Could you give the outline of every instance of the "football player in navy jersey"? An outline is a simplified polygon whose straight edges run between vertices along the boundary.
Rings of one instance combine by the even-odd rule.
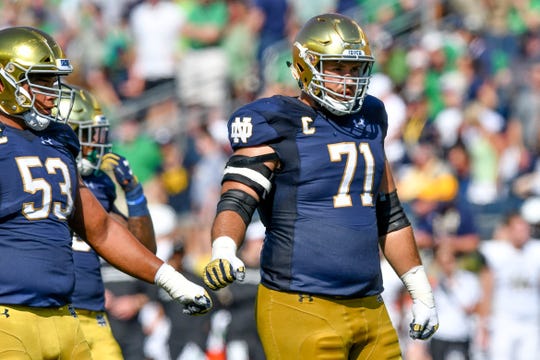
[[[204,289],[188,281],[139,242],[122,224],[111,217],[78,175],[76,159],[79,153],[79,140],[69,125],[58,122],[53,113],[66,120],[70,115],[52,111],[57,101],[73,95],[62,86],[60,78],[72,72],[72,66],[55,40],[46,33],[31,27],[11,27],[0,30],[0,168],[2,172],[0,179],[0,359],[91,359],[91,353],[80,327],[79,319],[70,304],[75,282],[71,229],[85,239],[96,252],[119,269],[142,280],[159,285],[184,306],[184,311],[191,314],[204,313],[212,307],[211,301]]]
[[[298,32],[293,43],[291,70],[301,89],[299,97],[274,96],[257,100],[236,110],[228,121],[229,139],[234,151],[224,170],[222,192],[212,230],[212,257],[205,270],[204,281],[213,291],[245,277],[245,266],[235,253],[244,239],[246,227],[257,207],[267,232],[261,255],[261,276],[256,307],[257,329],[268,359],[400,359],[401,353],[397,336],[380,295],[383,290],[379,252],[383,253],[406,286],[413,300],[410,336],[414,339],[429,339],[439,325],[431,288],[419,256],[412,229],[399,200],[390,167],[384,153],[384,141],[387,129],[387,115],[382,101],[366,93],[374,60],[365,34],[354,20],[338,14],[324,14],[311,18]]]
[[[156,246],[152,223],[142,186],[132,172],[126,159],[112,152],[112,146],[108,138],[109,128],[109,121],[104,115],[96,98],[87,90],[72,86],[73,99],[61,99],[56,107],[61,114],[69,114],[67,121],[78,136],[81,148],[77,161],[78,170],[85,184],[94,194],[106,211],[115,214],[119,221],[126,223],[128,228],[142,244],[155,254]],[[100,260],[97,254],[87,243],[74,233],[73,240],[75,271],[75,288],[72,298],[72,304],[80,319],[81,326],[91,350],[94,359],[123,359],[121,348],[114,337],[105,310],[105,295],[101,272]],[[116,185],[103,170],[110,171],[124,192],[129,216],[126,220],[115,204],[116,198]]]

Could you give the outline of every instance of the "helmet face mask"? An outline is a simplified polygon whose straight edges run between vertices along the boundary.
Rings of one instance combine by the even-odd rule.
[[[51,114],[50,107],[39,103],[38,97],[45,99],[68,97],[69,88],[62,88],[60,77],[71,73],[73,69],[68,59],[64,58],[63,52],[53,38],[39,30],[29,27],[12,27],[0,30],[0,81],[2,89],[0,93],[0,111],[7,115],[23,119],[26,125],[32,129],[40,131],[46,128],[51,121],[57,121],[56,117]]]
[[[345,16],[337,14],[324,14],[313,18],[307,22],[297,35],[293,47],[293,62],[291,70],[303,91],[328,110],[337,115],[344,115],[358,112],[361,108],[368,86],[374,60],[366,36],[356,22]],[[327,71],[336,64],[343,64],[348,70],[343,73]]]
[[[79,124],[77,132],[80,142],[82,148],[77,161],[79,170],[82,176],[86,176],[99,171],[103,156],[107,153],[111,151],[112,145],[109,140],[109,123],[106,117],[102,115],[97,115],[89,122]]]
[[[77,161],[79,171],[82,176],[87,176],[100,170],[103,155],[111,151],[112,145],[109,139],[109,132],[110,124],[108,120],[104,115],[96,98],[89,91],[74,87],[71,89],[72,99],[64,98],[60,100],[55,110],[61,120],[67,122],[77,134],[80,142],[81,148]]]

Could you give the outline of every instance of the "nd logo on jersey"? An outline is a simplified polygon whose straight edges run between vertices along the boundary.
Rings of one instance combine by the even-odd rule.
[[[230,135],[234,143],[238,143],[242,140],[242,143],[246,143],[248,139],[252,136],[252,132],[253,126],[251,122],[251,118],[247,117],[239,118],[241,117],[236,117],[234,121],[231,125],[231,133]]]

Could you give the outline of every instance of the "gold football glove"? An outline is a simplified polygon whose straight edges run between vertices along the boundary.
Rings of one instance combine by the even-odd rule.
[[[245,277],[245,264],[236,255],[237,246],[232,238],[224,236],[222,236],[213,241],[212,248],[212,258],[210,263],[206,265],[203,277],[204,282],[210,289],[215,290],[223,288],[232,283],[236,280],[243,281]]]

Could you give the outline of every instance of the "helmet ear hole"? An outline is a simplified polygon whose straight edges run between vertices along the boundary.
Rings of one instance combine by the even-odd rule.
[[[290,70],[292,75],[294,79],[300,81],[300,76],[297,69],[295,67],[291,67]]]

